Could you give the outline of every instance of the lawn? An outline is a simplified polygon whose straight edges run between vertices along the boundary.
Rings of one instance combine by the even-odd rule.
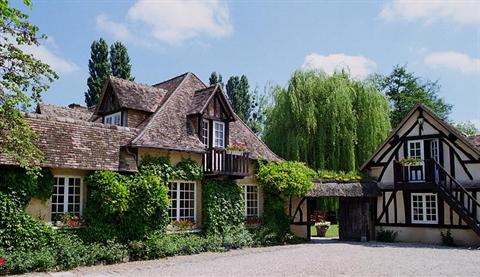
[[[334,224],[330,226],[326,233],[325,237],[337,237],[339,236],[338,232],[338,228],[339,228],[338,224]],[[311,226],[311,236],[316,236],[317,234],[317,232],[315,226]]]

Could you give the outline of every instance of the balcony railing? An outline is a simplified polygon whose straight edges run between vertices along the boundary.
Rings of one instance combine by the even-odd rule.
[[[221,176],[242,177],[247,176],[249,171],[249,153],[241,151],[232,151],[226,150],[222,148],[209,148],[204,155],[203,160],[203,168],[205,175],[214,176]]]
[[[431,159],[421,160],[414,164],[403,164],[400,162],[395,160],[393,165],[394,175],[394,183],[402,183],[425,182],[437,182],[445,177],[443,173],[439,171],[437,166],[435,166],[435,161]]]

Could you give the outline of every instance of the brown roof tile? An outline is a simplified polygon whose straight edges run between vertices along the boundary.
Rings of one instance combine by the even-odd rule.
[[[54,105],[40,103],[37,107],[37,113],[42,114],[47,116],[62,117],[70,118],[75,119],[87,121],[93,116],[93,112],[85,107],[79,105],[73,104],[69,105],[69,107],[62,107]]]
[[[120,147],[129,143],[135,136],[139,130],[125,127],[113,126],[79,120],[75,120],[70,118],[49,116],[40,114],[27,114],[26,116],[30,126],[39,136],[38,146],[43,153],[45,158],[43,166],[57,168],[72,168],[90,170],[119,170],[120,160]],[[0,154],[0,163],[5,164],[14,164],[11,159],[4,154]]]
[[[245,145],[250,153],[250,157],[253,159],[263,159],[273,161],[278,161],[283,160],[273,152],[268,147],[261,139],[257,137],[251,129],[236,115],[236,120],[230,123],[230,134],[229,138],[230,144]]]
[[[114,90],[118,100],[121,108],[126,108],[149,112],[155,112],[162,100],[168,91],[158,87],[141,84],[111,76],[110,77],[110,83]]]
[[[215,92],[218,88],[218,83],[217,85],[211,86],[207,88],[195,91],[194,95],[193,95],[188,114],[198,114],[202,112]]]
[[[187,127],[187,114],[194,92],[205,88],[205,85],[192,73],[182,74],[182,79],[175,89],[171,92],[169,97],[151,118],[138,137],[133,140],[132,144],[136,146],[145,147],[151,147],[185,151],[200,152],[204,152],[204,146],[197,136],[188,132]],[[178,78],[173,78],[177,81],[174,82],[178,82]]]

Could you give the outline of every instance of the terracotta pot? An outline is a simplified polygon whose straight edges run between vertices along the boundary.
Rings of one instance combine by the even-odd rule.
[[[329,227],[327,226],[315,226],[317,231],[317,236],[320,237],[325,237],[327,231]]]

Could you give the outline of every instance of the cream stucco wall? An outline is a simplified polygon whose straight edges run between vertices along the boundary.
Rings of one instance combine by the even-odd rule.
[[[29,202],[26,208],[26,212],[36,218],[49,222],[51,221],[51,202],[52,201],[48,200],[44,202],[38,199],[34,198]],[[51,170],[53,175],[56,176],[81,177],[81,188],[82,192],[83,208],[85,207],[85,202],[87,194],[86,186],[84,182],[84,178],[89,171],[84,170],[72,169],[63,169],[55,168]]]
[[[382,229],[386,230],[390,230],[398,232],[397,236],[397,240],[403,242],[417,242],[435,244],[441,244],[441,232],[445,232],[449,229],[439,228],[427,227],[400,227],[387,226],[383,227],[376,227],[377,232]],[[471,230],[469,229],[450,229],[454,241],[457,245],[464,246],[480,246],[480,237]]]

